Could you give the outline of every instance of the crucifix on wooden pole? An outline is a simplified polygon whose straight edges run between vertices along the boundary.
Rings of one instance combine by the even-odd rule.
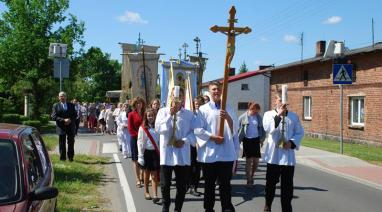
[[[235,27],[234,24],[237,23],[237,19],[235,19],[236,10],[234,6],[232,6],[229,12],[229,18],[228,20],[229,26],[227,27],[218,26],[216,25],[210,28],[211,31],[217,33],[215,32],[220,32],[226,35],[227,35],[227,46],[225,62],[224,71],[223,87],[222,92],[221,106],[221,110],[225,110],[226,108],[226,104],[228,85],[228,80],[230,68],[230,64],[233,58],[235,51],[235,36],[236,36],[243,33],[246,34],[250,33],[252,30],[248,27]],[[219,136],[223,136],[224,130],[224,121],[225,121],[222,117],[220,120],[219,130],[218,134]]]

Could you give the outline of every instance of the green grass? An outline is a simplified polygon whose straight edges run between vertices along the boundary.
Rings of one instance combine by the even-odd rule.
[[[371,146],[364,144],[360,144],[344,143],[343,147],[343,151],[345,155],[347,155],[361,159],[377,165],[382,165],[382,149],[381,147]],[[337,141],[328,140],[324,140],[314,139],[316,138],[305,137],[302,142],[302,145],[305,146],[319,149],[331,152],[338,153],[340,152],[340,143]]]
[[[57,154],[52,154],[51,157],[54,169],[55,178],[54,185],[59,191],[57,207],[58,211],[89,211],[93,210],[100,211],[108,211],[103,205],[105,201],[97,188],[101,185],[104,175],[103,173],[104,169],[103,164],[109,163],[109,158],[96,156],[76,155],[73,162],[64,161],[60,161]]]
[[[56,135],[42,135],[43,140],[48,151],[54,151],[54,150],[58,144],[58,136]]]

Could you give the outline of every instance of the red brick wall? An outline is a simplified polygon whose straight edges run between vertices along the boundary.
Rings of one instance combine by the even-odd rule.
[[[332,60],[326,61],[318,61],[302,66],[296,66],[272,71],[271,84],[271,97],[270,99],[272,107],[276,88],[281,89],[281,84],[288,84],[288,95],[289,109],[295,112],[299,115],[306,132],[315,133],[327,136],[339,136],[340,128],[339,117],[340,111],[340,90],[338,85],[333,85],[332,80]],[[344,96],[343,101],[343,124],[344,128],[343,135],[346,140],[357,140],[382,143],[382,131],[380,127],[382,120],[382,51],[360,54],[349,57],[356,68],[356,81],[351,85],[345,85],[343,91]],[[350,123],[350,114],[349,95],[354,95],[362,92],[365,96],[365,124],[363,129],[356,129],[349,127]],[[311,96],[312,100],[312,120],[303,120],[303,96]],[[308,71],[308,85],[304,87],[303,76],[303,71]]]

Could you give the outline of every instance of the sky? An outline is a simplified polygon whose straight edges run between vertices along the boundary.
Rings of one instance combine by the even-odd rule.
[[[68,12],[75,15],[80,20],[85,22],[86,30],[84,36],[86,44],[85,49],[93,46],[100,47],[103,51],[111,54],[111,58],[122,62],[120,42],[127,43],[136,43],[140,32],[146,45],[160,46],[158,51],[163,54],[160,59],[178,58],[179,49],[184,43],[188,44],[187,54],[192,54],[196,52],[195,42],[193,40],[196,36],[200,37],[203,52],[208,59],[203,81],[207,81],[223,77],[227,37],[220,33],[214,33],[209,30],[212,25],[226,26],[230,7],[234,5],[236,9],[237,27],[249,26],[252,30],[251,34],[236,36],[236,51],[230,67],[236,67],[237,72],[244,60],[250,71],[257,70],[259,65],[280,65],[300,60],[301,56],[301,36],[303,32],[303,58],[310,58],[315,56],[315,43],[320,40],[332,40],[345,41],[345,46],[351,49],[372,45],[372,26],[371,21],[374,17],[375,42],[382,42],[382,14],[380,10],[382,6],[382,1],[377,0],[232,0],[91,0],[71,0]]]

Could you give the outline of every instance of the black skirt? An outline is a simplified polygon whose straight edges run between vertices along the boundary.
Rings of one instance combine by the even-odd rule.
[[[155,150],[145,150],[144,155],[144,164],[143,169],[151,171],[159,171],[160,169],[160,158],[158,154],[157,154]]]
[[[243,157],[251,158],[252,157],[257,158],[261,158],[260,145],[260,138],[258,137],[249,139],[249,138],[244,137],[243,142]]]
[[[131,157],[132,161],[137,161],[138,159],[138,150],[137,141],[137,137],[135,137],[131,136],[130,148],[131,152]]]

